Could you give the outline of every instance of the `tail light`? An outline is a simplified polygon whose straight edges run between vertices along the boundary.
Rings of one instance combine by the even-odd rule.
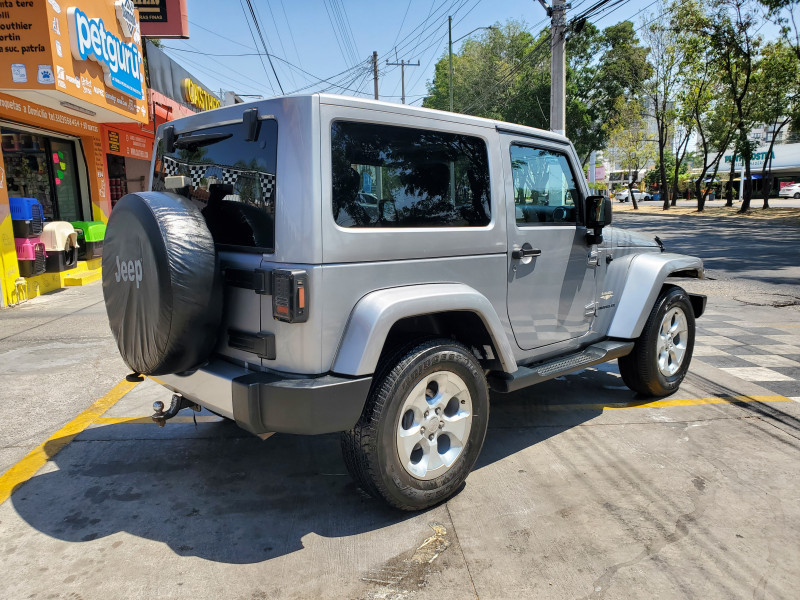
[[[273,270],[272,275],[272,284],[273,314],[274,319],[288,323],[306,322],[308,318],[308,273],[303,270]]]

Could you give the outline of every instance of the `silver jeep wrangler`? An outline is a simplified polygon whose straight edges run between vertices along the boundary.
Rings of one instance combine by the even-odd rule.
[[[111,327],[124,360],[136,374],[146,374],[174,392],[172,407],[153,416],[161,424],[184,406],[202,406],[259,435],[274,432],[313,434],[339,432],[347,469],[364,490],[401,509],[416,510],[438,503],[455,493],[475,463],[487,432],[490,391],[509,392],[616,358],[625,384],[643,396],[665,396],[676,390],[687,372],[693,351],[696,318],[703,314],[705,299],[668,282],[668,277],[703,277],[700,259],[666,252],[660,242],[611,227],[611,202],[601,196],[590,196],[574,148],[566,138],[544,131],[480,118],[347,97],[312,95],[277,98],[203,113],[159,127],[150,192],[125,195],[109,219],[103,262],[103,289]]]

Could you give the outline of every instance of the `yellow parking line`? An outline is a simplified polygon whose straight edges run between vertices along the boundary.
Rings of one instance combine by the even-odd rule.
[[[27,481],[54,456],[74,439],[79,434],[96,420],[138,384],[122,381],[113,388],[106,394],[43,442],[7,471],[0,476],[0,505],[9,498],[16,488]]]
[[[601,411],[605,409],[659,408],[685,406],[691,406],[715,404],[740,404],[770,402],[781,402],[790,401],[792,399],[778,395],[771,396],[735,396],[700,398],[687,399],[659,400],[636,402],[614,403],[587,403],[540,405],[547,410],[596,410]]]
[[[100,417],[91,424],[96,425],[134,424],[154,424],[152,417]],[[194,418],[190,416],[178,416],[169,420],[169,423],[192,423],[196,421],[198,423],[209,423],[220,422],[224,420],[223,418],[214,416],[198,416]]]

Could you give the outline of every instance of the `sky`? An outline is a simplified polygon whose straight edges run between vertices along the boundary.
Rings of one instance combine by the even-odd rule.
[[[538,32],[550,22],[538,0],[279,0],[251,0],[265,42],[272,59],[254,54],[263,50],[261,39],[250,18],[246,0],[188,0],[189,40],[163,39],[165,51],[211,90],[231,90],[243,96],[264,97],[286,94],[324,92],[373,97],[372,52],[378,51],[380,99],[392,102],[401,102],[400,67],[385,64],[403,61],[421,65],[405,68],[406,103],[420,105],[427,92],[426,83],[433,78],[435,63],[446,54],[448,37],[447,16],[452,15],[452,34],[455,53],[463,41],[455,42],[477,28],[504,23],[510,20],[524,21],[531,32]],[[610,0],[591,21],[601,29],[626,19],[632,20],[637,28],[654,16],[660,0]],[[598,0],[574,0],[566,16],[571,18],[596,4]],[[471,35],[478,36],[485,32],[478,30]]]

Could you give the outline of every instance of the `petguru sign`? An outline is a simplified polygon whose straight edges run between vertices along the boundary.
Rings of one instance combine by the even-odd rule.
[[[139,24],[136,20],[132,0],[125,0],[116,3],[116,12],[119,23],[119,28],[123,36],[131,40],[127,42],[121,39],[108,30],[102,19],[92,18],[77,7],[68,8],[67,13],[71,53],[75,60],[95,60],[103,69],[106,84],[125,94],[138,100],[143,99],[144,93],[141,69],[142,57],[136,43],[139,36]]]

